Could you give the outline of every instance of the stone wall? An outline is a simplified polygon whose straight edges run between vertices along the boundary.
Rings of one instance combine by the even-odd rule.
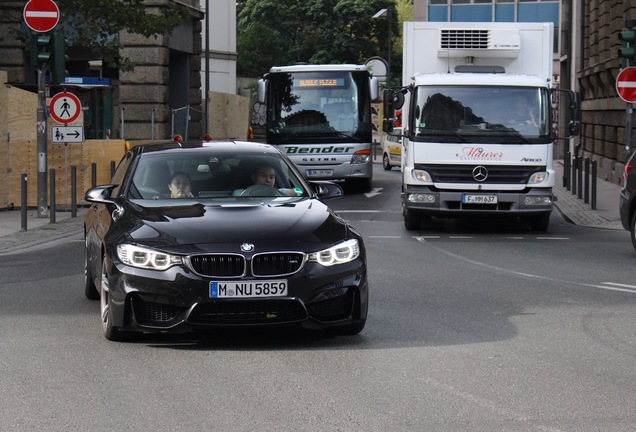
[[[579,82],[582,102],[581,135],[577,150],[579,155],[598,161],[599,177],[617,184],[620,183],[626,155],[626,104],[617,94],[615,88],[616,77],[621,69],[617,52],[621,45],[617,34],[624,28],[625,18],[636,18],[636,5],[632,6],[630,0],[593,0],[584,2],[582,51],[583,61],[582,69],[577,65],[577,75]],[[632,140],[636,137],[632,132]]]

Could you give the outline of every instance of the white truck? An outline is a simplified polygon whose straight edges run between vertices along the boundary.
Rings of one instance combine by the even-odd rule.
[[[566,135],[578,133],[578,103],[575,93],[553,90],[553,23],[470,23],[448,22],[404,22],[403,87],[384,91],[384,130],[392,130],[395,110],[402,109],[403,138],[402,172],[402,208],[406,230],[418,229],[426,217],[501,216],[519,218],[528,222],[533,230],[547,231],[555,198],[552,191],[556,178],[552,164],[556,131],[555,124],[558,94],[567,96],[567,104],[561,103],[569,126]]]
[[[342,179],[353,184],[366,193],[371,189],[373,176],[371,151],[373,126],[372,121],[371,102],[379,97],[378,78],[372,77],[366,65],[348,65],[344,64],[324,65],[299,64],[290,66],[274,66],[258,83],[258,101],[266,105],[266,143],[278,146],[295,164],[309,180],[335,180]]]

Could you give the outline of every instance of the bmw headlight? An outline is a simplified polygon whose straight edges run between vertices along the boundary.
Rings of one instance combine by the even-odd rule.
[[[331,266],[346,263],[354,260],[360,256],[360,250],[358,240],[354,239],[351,239],[344,242],[321,251],[309,254],[308,261],[316,262],[324,266]]]
[[[120,260],[125,264],[133,267],[156,270],[165,270],[174,265],[182,264],[182,258],[179,256],[172,255],[148,248],[127,244],[117,245],[117,253]]]

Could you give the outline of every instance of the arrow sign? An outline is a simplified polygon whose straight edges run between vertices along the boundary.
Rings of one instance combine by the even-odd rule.
[[[53,126],[51,129],[51,142],[55,144],[64,143],[81,143],[84,141],[83,126]]]
[[[37,32],[47,32],[53,29],[58,23],[60,14],[58,6],[51,0],[29,0],[25,6],[23,12],[23,17],[28,27]]]
[[[616,81],[616,89],[618,94],[625,102],[632,103],[636,102],[636,67],[627,67],[622,70],[618,75]]]

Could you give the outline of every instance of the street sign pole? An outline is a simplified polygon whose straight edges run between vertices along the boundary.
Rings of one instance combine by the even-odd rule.
[[[47,170],[48,166],[47,161],[47,122],[45,108],[45,92],[44,71],[41,65],[38,68],[38,96],[37,119],[37,152],[38,156],[37,167],[38,171],[37,176],[37,214],[38,218],[43,218],[48,217],[47,192]]]
[[[626,135],[625,139],[626,161],[631,153],[633,145],[632,135],[633,119],[633,103],[626,103],[626,124],[625,135]]]

